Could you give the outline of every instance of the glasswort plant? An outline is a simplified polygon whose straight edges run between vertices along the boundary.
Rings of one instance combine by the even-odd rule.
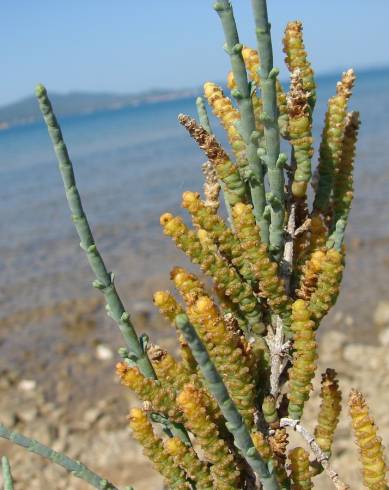
[[[172,268],[171,278],[179,297],[167,290],[154,293],[154,304],[176,329],[181,360],[137,333],[114,284],[114,275],[108,271],[98,250],[78,192],[72,164],[45,88],[39,84],[36,93],[58,160],[73,222],[95,277],[93,285],[105,295],[107,312],[120,328],[126,345],[119,352],[122,359],[116,366],[121,382],[135,392],[144,405],[132,409],[128,420],[134,436],[171,489],[306,489],[314,487],[315,476],[324,471],[335,489],[350,488],[332,467],[331,446],[339,417],[341,396],[336,372],[329,368],[322,376],[321,405],[313,435],[299,422],[312,389],[317,359],[317,331],[324,316],[337,301],[346,254],[343,241],[353,195],[353,163],[360,120],[358,112],[350,112],[348,107],[355,79],[353,70],[344,72],[328,103],[320,145],[318,167],[313,171],[312,123],[316,97],[314,74],[305,49],[301,21],[288,22],[284,37],[285,61],[290,73],[290,86],[284,91],[274,64],[266,0],[252,0],[257,42],[256,49],[244,46],[240,42],[230,1],[218,0],[214,7],[221,21],[232,71],[226,76],[231,99],[213,81],[204,83],[204,96],[196,100],[199,121],[182,113],[177,118],[206,156],[204,196],[189,190],[182,195],[182,205],[192,218],[193,227],[188,227],[180,216],[164,213],[159,220],[164,233],[214,282],[211,292],[198,277],[181,267]],[[353,390],[349,399],[350,414],[361,459],[364,485],[371,489],[387,489],[383,448],[362,393]],[[62,465],[97,488],[117,488],[78,463],[0,425],[0,435]],[[226,132],[231,152],[223,148],[212,132],[207,113],[206,102]],[[302,446],[288,449],[288,429],[299,432]],[[6,488],[13,489],[8,462],[3,460]],[[220,191],[223,195],[228,221],[218,214]],[[289,155],[281,152],[281,138],[290,146]],[[314,194],[311,208],[308,202],[308,187],[311,182]],[[153,430],[156,425],[162,426],[163,433]]]

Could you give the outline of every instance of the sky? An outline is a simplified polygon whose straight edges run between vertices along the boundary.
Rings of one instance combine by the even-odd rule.
[[[1,58],[0,106],[32,94],[37,82],[44,83],[49,90],[58,92],[83,91],[133,93],[155,88],[180,88],[197,86],[208,80],[221,81],[229,69],[229,59],[223,49],[223,35],[219,19],[211,7],[214,0],[1,0],[1,14],[0,47]],[[286,76],[281,48],[282,32],[288,20],[302,20],[304,24],[304,37],[314,69],[318,73],[341,71],[349,67],[359,68],[389,65],[388,34],[389,0],[268,0],[269,16],[272,23],[273,44],[275,52],[275,65],[281,69],[281,76]],[[256,46],[250,0],[234,0],[233,4],[241,41],[252,46]]]

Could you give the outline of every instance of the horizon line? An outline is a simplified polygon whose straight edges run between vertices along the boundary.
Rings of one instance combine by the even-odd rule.
[[[172,92],[176,91],[180,92],[194,90],[198,87],[196,84],[191,86],[175,87],[155,87],[142,91],[131,92],[109,91],[96,91],[93,89],[72,89],[68,91],[63,91],[50,90],[52,95],[67,96],[75,94],[79,94],[86,95],[90,94],[94,95],[127,96],[138,96],[145,95],[150,92],[159,92],[157,91]],[[374,65],[367,65],[357,68],[352,67],[355,71],[357,75],[375,71],[382,71],[389,70],[389,64],[378,64]],[[315,73],[315,77],[320,78],[332,77],[340,74],[349,68],[338,69],[334,68],[326,71]],[[0,110],[4,109],[8,107],[28,99],[34,96],[34,91],[35,87],[33,87],[30,95],[25,95],[4,104],[0,104]],[[288,79],[284,77],[280,77],[281,83],[288,82]],[[215,82],[225,87],[226,82],[221,82]]]

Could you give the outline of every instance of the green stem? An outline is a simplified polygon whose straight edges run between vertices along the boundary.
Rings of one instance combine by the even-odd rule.
[[[266,0],[252,0],[256,29],[257,44],[260,62],[259,72],[263,105],[263,117],[265,140],[265,152],[263,159],[268,169],[268,177],[271,191],[268,199],[271,213],[270,236],[270,252],[278,262],[282,256],[284,245],[284,226],[285,210],[284,177],[283,167],[286,160],[285,156],[280,153],[280,139],[278,121],[277,96],[276,89],[276,78],[279,72],[273,66],[273,54]]]
[[[213,134],[206,108],[203,97],[197,97],[196,100],[196,106],[200,124],[209,134]]]
[[[336,222],[335,228],[327,241],[326,246],[329,248],[333,248],[336,250],[341,251],[344,239],[347,223],[348,215],[339,218]]]
[[[125,310],[122,301],[115,288],[113,274],[108,272],[101,256],[97,249],[92,232],[82,206],[81,199],[77,187],[71,161],[68,154],[67,148],[64,142],[60,127],[54,114],[44,85],[37,85],[36,94],[53,145],[56,153],[65,189],[67,199],[75,227],[81,242],[80,246],[85,251],[89,263],[96,277],[93,285],[104,294],[109,314],[118,325],[134,359],[142,374],[150,378],[156,378],[154,370],[139,340],[129,315]]]
[[[87,482],[97,489],[104,490],[118,490],[118,488],[111,483],[96,474],[84,465],[79,462],[72,459],[62,453],[57,452],[46,446],[36,441],[16,432],[11,431],[1,424],[0,425],[0,437],[8,440],[32,452],[52,461],[53,462],[63,467],[75,476]],[[3,462],[3,472],[4,470],[4,460]]]
[[[167,437],[172,437],[177,436],[187,447],[193,447],[189,437],[188,433],[183,425],[178,423],[173,422],[163,415],[155,412],[150,414],[151,420],[162,425],[164,432],[169,436]]]
[[[261,230],[261,239],[263,243],[269,244],[268,225],[268,221],[264,218],[264,213],[266,202],[264,182],[264,176],[262,163],[257,153],[259,135],[256,130],[254,113],[252,104],[251,93],[251,88],[247,78],[247,74],[242,54],[242,44],[240,44],[235,21],[231,4],[228,0],[220,0],[214,6],[221,20],[224,32],[226,44],[225,48],[230,56],[232,70],[237,88],[231,92],[237,100],[241,118],[239,127],[242,137],[246,144],[246,154],[249,172],[247,176],[249,182],[255,218]]]
[[[12,476],[9,462],[7,457],[3,455],[2,460],[2,471],[4,487],[4,490],[14,490],[13,480]]]
[[[279,489],[274,473],[269,471],[267,464],[260,456],[255,448],[249,432],[239,412],[230,397],[226,387],[221,377],[212,362],[207,351],[190,322],[185,314],[181,314],[176,316],[176,324],[183,333],[206,381],[208,388],[217,401],[224,417],[226,421],[226,426],[233,436],[235,445],[240,451],[242,455],[253,470],[258,475],[264,490],[275,490]]]

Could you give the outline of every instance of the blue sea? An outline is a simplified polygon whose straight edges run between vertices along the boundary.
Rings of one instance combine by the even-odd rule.
[[[84,205],[99,244],[110,268],[115,270],[125,284],[134,284],[140,291],[146,275],[150,278],[169,273],[169,260],[178,258],[169,239],[163,237],[159,225],[159,215],[167,210],[179,213],[181,193],[185,190],[201,190],[202,180],[200,167],[205,158],[176,120],[180,112],[196,115],[193,98],[59,119],[74,166]],[[20,308],[36,306],[86,293],[89,289],[91,279],[71,223],[55,158],[44,124],[40,123],[15,127],[0,132],[0,227],[0,291],[1,317]],[[355,184],[356,190],[349,231],[350,238],[368,244],[389,240],[389,69],[360,72],[350,108],[361,112],[362,124],[358,149]],[[315,118],[315,140],[318,145],[327,99],[334,93],[337,76],[326,76],[318,79],[319,98]],[[216,121],[211,119],[217,134],[225,141]]]

